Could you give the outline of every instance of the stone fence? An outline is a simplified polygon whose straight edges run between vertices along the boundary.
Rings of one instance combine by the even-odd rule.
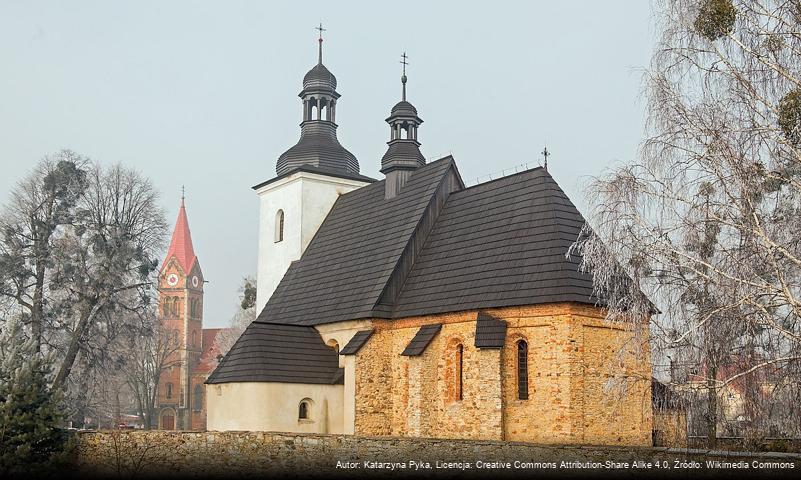
[[[514,442],[381,437],[253,432],[92,431],[79,433],[77,439],[77,472],[82,476],[141,478],[160,476],[205,477],[211,476],[268,478],[273,475],[356,478],[391,475],[398,476],[425,474],[442,477],[455,476],[517,476],[530,478],[548,476],[573,476],[577,473],[614,473],[615,477],[672,476],[690,475],[694,478],[711,473],[717,475],[738,466],[749,471],[759,470],[760,477],[797,475],[801,468],[801,455],[772,453],[712,452],[685,449],[538,445]],[[723,462],[717,469],[706,462]]]

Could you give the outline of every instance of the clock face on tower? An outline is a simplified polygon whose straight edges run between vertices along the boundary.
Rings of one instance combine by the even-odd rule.
[[[178,276],[174,273],[172,273],[167,276],[167,285],[175,287],[178,283]]]
[[[191,280],[192,286],[196,288],[197,288],[199,284],[199,280],[197,276],[193,276]]]

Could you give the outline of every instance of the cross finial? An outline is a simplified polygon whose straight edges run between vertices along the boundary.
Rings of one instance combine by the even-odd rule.
[[[323,43],[322,33],[328,29],[323,28],[322,22],[314,29],[318,30],[318,35],[319,33],[318,40],[319,46],[318,59],[318,63],[322,64],[322,41]]]
[[[182,185],[182,189],[181,202],[182,206],[184,205],[185,197],[185,187],[186,186]]]
[[[402,100],[406,101],[406,84],[407,80],[406,73],[406,67],[409,63],[408,58],[405,51],[401,54],[402,59],[399,63],[403,64],[403,71],[401,79],[402,83]]]
[[[541,153],[543,155],[544,159],[544,167],[547,172],[548,169],[548,158],[551,154],[547,149],[547,145]]]

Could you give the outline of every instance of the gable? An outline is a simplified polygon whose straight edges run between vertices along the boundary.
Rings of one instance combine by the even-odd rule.
[[[258,317],[259,321],[299,325],[314,325],[376,316],[375,308],[428,207],[435,201],[435,196],[443,182],[449,179],[453,166],[452,158],[446,157],[416,170],[400,194],[389,200],[384,198],[384,181],[377,182],[340,196],[300,259],[292,263],[273,294]]]

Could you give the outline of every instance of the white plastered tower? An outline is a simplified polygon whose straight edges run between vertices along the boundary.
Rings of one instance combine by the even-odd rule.
[[[299,93],[303,106],[300,141],[280,156],[276,165],[276,177],[253,187],[260,199],[256,312],[262,310],[292,262],[300,258],[333,205],[338,196],[371,183],[373,179],[360,175],[358,160],[339,143],[336,134],[336,110],[340,95],[336,91],[336,77],[322,64],[322,38],[319,38],[318,62],[303,78],[303,90]]]

